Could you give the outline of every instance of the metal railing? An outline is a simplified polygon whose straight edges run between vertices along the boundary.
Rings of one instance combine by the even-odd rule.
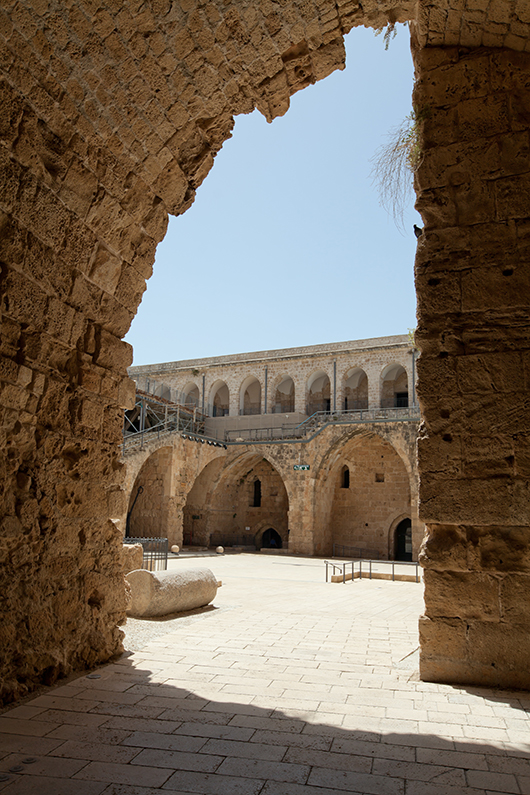
[[[123,436],[123,453],[134,447],[143,447],[144,443],[154,438],[158,439],[167,434],[175,432],[187,433],[195,436],[204,437],[205,417],[197,408],[157,400],[147,395],[137,395],[134,408],[125,412]]]
[[[148,395],[137,395],[135,407],[125,413],[123,439],[123,453],[138,447],[143,448],[145,442],[176,432],[189,435],[188,438],[211,444],[239,444],[267,442],[295,442],[302,439],[309,439],[329,425],[345,425],[360,423],[418,421],[420,417],[419,407],[364,409],[353,409],[333,411],[319,411],[299,423],[285,423],[281,425],[257,428],[241,427],[241,417],[235,420],[236,427],[228,429],[211,427],[207,436],[205,430],[207,415],[198,409],[158,400]]]
[[[342,576],[342,581],[345,583],[347,579],[353,582],[354,580],[354,565],[355,561],[350,561],[339,564],[331,561],[325,560],[326,572],[326,582],[330,581],[328,580],[328,569],[330,566],[332,570],[331,577]],[[346,570],[348,566],[351,566],[351,572],[350,576],[346,577]],[[339,571],[339,576],[334,572]]]
[[[264,428],[237,428],[225,430],[224,440],[229,443],[280,441],[289,441],[301,439],[318,432],[327,425],[338,425],[343,424],[406,421],[418,421],[420,417],[419,406],[399,408],[354,409],[331,411],[317,411],[299,424],[285,423],[280,426]]]
[[[168,553],[168,539],[166,538],[126,537],[122,540],[124,544],[141,544],[143,549],[143,559],[142,568],[151,571],[167,569]]]
[[[342,577],[342,582],[351,581],[353,582],[355,578],[363,579],[363,564],[364,566],[365,578],[370,579],[377,578],[383,572],[374,570],[373,564],[383,568],[391,567],[391,580],[395,581],[396,577],[396,566],[401,567],[414,567],[415,571],[414,576],[415,582],[420,583],[419,563],[414,561],[391,561],[359,559],[338,563],[334,561],[325,560],[326,572],[326,582],[329,582],[329,570],[331,567],[331,577]],[[347,568],[351,566],[351,573],[348,574]],[[355,565],[358,565],[358,571],[355,571]],[[402,577],[398,571],[397,576]],[[339,572],[338,576],[335,571]]]

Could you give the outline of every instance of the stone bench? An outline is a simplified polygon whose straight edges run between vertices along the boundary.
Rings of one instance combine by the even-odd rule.
[[[174,571],[161,571],[135,570],[128,573],[126,579],[130,587],[131,595],[130,601],[126,613],[132,617],[159,617],[203,607],[212,602],[216,595],[218,586],[218,582],[212,571],[206,567]]]

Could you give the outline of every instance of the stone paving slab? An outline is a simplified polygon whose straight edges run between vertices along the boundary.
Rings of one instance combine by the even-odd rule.
[[[213,558],[208,563],[222,584],[212,607],[164,620],[132,622],[126,627],[129,652],[111,664],[98,668],[94,679],[83,675],[37,694],[0,715],[0,793],[8,795],[149,795],[165,792],[187,795],[424,795],[492,795],[500,793],[530,794],[530,697],[528,693],[421,683],[417,673],[418,617],[422,610],[421,584],[375,580],[325,584],[322,560],[245,554]],[[174,558],[169,566],[191,566],[193,561]]]

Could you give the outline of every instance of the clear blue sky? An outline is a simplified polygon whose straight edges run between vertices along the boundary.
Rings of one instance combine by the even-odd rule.
[[[294,95],[288,113],[269,125],[259,113],[237,117],[233,137],[225,143],[190,210],[181,217],[171,218],[167,235],[157,250],[154,273],[126,339],[134,346],[134,365],[407,333],[416,324],[413,267],[416,243],[411,224],[422,223],[411,202],[405,218],[404,234],[379,204],[377,189],[372,183],[370,158],[410,111],[413,77],[408,28],[398,25],[398,33],[386,52],[382,36],[375,37],[373,30],[355,29],[346,37],[347,68]]]

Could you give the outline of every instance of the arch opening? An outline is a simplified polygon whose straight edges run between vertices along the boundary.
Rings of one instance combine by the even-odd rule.
[[[195,382],[189,382],[184,388],[182,392],[183,399],[184,405],[189,406],[194,408],[199,406],[200,399],[200,395],[199,388]]]
[[[344,380],[343,391],[343,406],[344,410],[357,410],[368,409],[368,379],[365,371],[361,368],[354,368],[346,373]]]
[[[283,542],[280,534],[273,528],[269,527],[268,529],[264,531],[261,537],[259,548],[272,549],[281,549],[283,546]]]
[[[210,391],[209,408],[209,414],[213,417],[218,417],[227,416],[229,413],[229,390],[227,384],[221,380],[217,380],[212,386]]]
[[[272,408],[272,413],[287,413],[294,412],[295,406],[295,388],[293,379],[289,376],[284,376],[277,386],[275,391],[274,402]]]
[[[227,464],[225,459],[216,463],[212,462],[206,466],[196,479],[189,493],[184,510],[184,545],[219,546],[229,547],[238,546],[255,548],[257,534],[273,527],[281,537],[283,546],[287,545],[289,500],[283,480],[274,466],[267,459],[245,452],[240,460]]]
[[[401,364],[394,363],[387,366],[381,373],[381,408],[399,408],[408,407],[408,377],[405,369]]]
[[[143,464],[134,482],[129,497],[126,521],[126,536],[133,538],[137,537],[167,538],[172,543],[169,533],[172,524],[170,492],[173,461],[173,449],[169,447],[163,447],[152,453]]]
[[[317,412],[329,412],[331,407],[331,386],[329,376],[323,371],[317,371],[309,379],[307,385],[307,414],[311,415]]]
[[[261,385],[258,379],[253,376],[250,376],[246,378],[241,386],[240,393],[240,415],[255,415],[261,413]]]
[[[389,550],[388,536],[389,528],[398,517],[410,515],[411,490],[409,474],[400,456],[391,443],[374,433],[368,433],[346,440],[334,450],[335,462],[327,469],[323,469],[315,495],[315,516],[317,524],[324,528],[322,546],[323,555],[331,552],[334,546],[342,550],[340,554],[380,559],[392,557],[393,549]]]
[[[412,542],[412,524],[410,518],[406,518],[399,522],[394,532],[394,559],[397,561],[412,561],[413,557]]]

